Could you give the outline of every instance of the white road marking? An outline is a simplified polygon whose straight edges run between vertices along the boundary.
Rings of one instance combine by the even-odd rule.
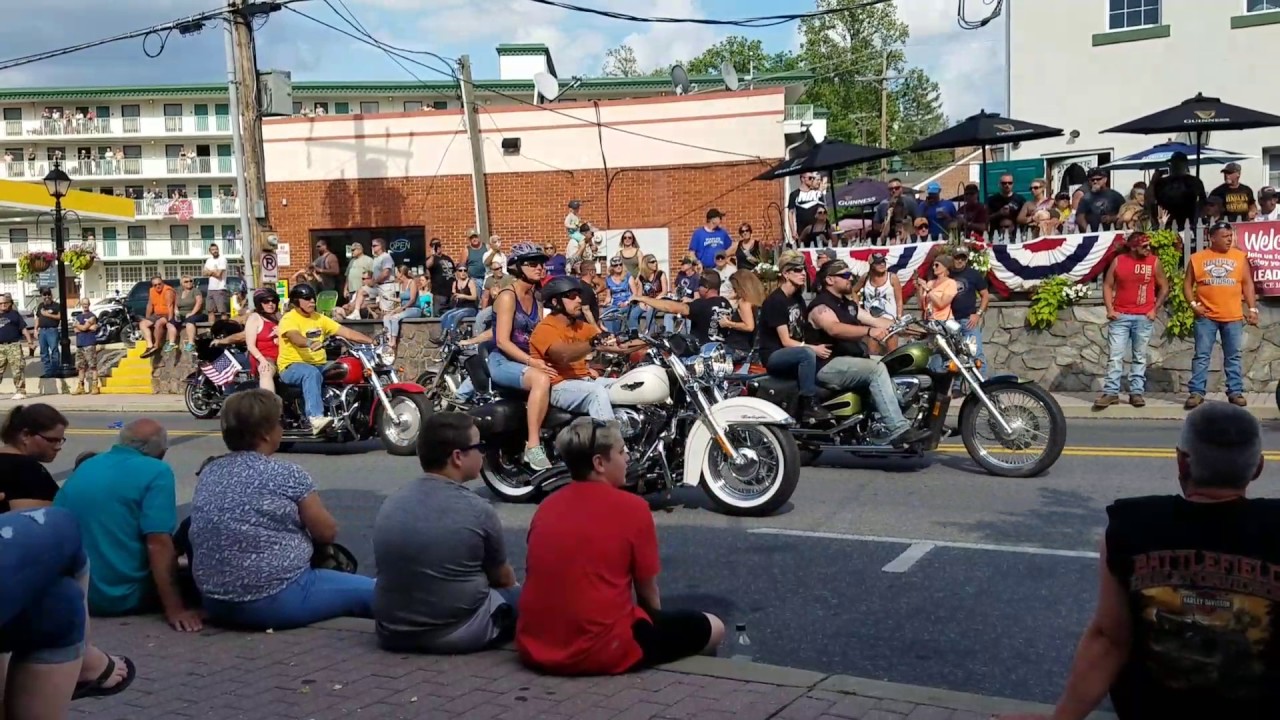
[[[936,546],[931,542],[920,542],[911,545],[900,555],[881,568],[883,572],[894,573],[904,573]]]
[[[906,570],[890,570],[905,562],[907,569],[927,552],[935,547],[1014,553],[1019,554],[1096,559],[1100,556],[1097,552],[1058,549],[1029,546],[958,542],[938,540],[905,538],[774,528],[756,528],[747,531],[752,534],[779,535],[853,541],[903,544],[911,546],[900,556],[883,568],[887,572],[902,572]],[[908,559],[914,549],[919,556]],[[917,546],[929,546],[925,549],[918,551]]]

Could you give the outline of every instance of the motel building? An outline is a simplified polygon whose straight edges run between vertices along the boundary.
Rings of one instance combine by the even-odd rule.
[[[567,200],[583,200],[582,218],[602,228],[636,228],[645,246],[684,242],[710,206],[720,207],[732,227],[744,220],[779,231],[785,189],[778,183],[742,183],[780,157],[810,131],[820,138],[826,129],[823,110],[799,103],[810,75],[800,72],[743,80],[740,91],[728,93],[719,77],[693,77],[694,94],[678,98],[669,77],[559,79],[564,94],[554,102],[535,105],[534,72],[557,73],[547,46],[498,45],[499,78],[476,81],[492,231],[508,240],[560,241]],[[55,159],[72,178],[74,190],[129,200],[133,218],[111,213],[69,215],[64,232],[67,243],[91,238],[101,261],[69,283],[70,296],[122,293],[153,275],[200,274],[209,243],[218,242],[238,275],[243,273],[243,244],[238,236],[240,203],[235,191],[238,167],[232,151],[231,116],[225,84],[138,87],[21,88],[0,90],[0,180],[39,185]],[[456,83],[442,82],[294,82],[294,117],[264,120],[268,201],[249,212],[269,222],[281,240],[282,278],[310,262],[313,239],[325,237],[342,257],[345,245],[382,235],[395,240],[400,260],[420,266],[427,237],[440,237],[455,257],[476,217],[471,188],[471,159]],[[0,291],[31,299],[37,292],[35,281],[17,278],[17,258],[30,251],[53,250],[52,216],[38,212],[0,214]],[[596,129],[597,106],[605,129]]]

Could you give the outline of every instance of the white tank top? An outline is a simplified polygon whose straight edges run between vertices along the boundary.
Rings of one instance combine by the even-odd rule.
[[[873,308],[880,308],[884,313],[883,317],[896,319],[898,315],[898,310],[892,284],[886,273],[884,284],[880,286],[873,286],[870,277],[863,287],[861,293],[861,305],[869,310]]]

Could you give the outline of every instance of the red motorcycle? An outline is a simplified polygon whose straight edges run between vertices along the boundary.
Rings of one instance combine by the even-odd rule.
[[[304,409],[302,388],[276,380],[276,389],[283,402],[282,422],[284,429],[282,449],[299,442],[326,443],[359,441],[378,436],[390,455],[414,456],[418,436],[424,420],[433,410],[420,383],[400,382],[393,366],[394,352],[384,343],[358,344],[339,337],[329,339],[327,350],[330,361],[322,367],[324,414],[334,421],[320,434],[313,434]],[[241,390],[258,387],[257,379],[244,370],[229,383],[220,387],[208,377],[217,373],[197,369],[187,379],[186,404],[192,415],[201,419],[210,419],[217,416],[226,397]],[[197,339],[197,355],[202,366],[213,367],[222,362],[223,348],[210,346],[207,337]],[[230,355],[241,368],[247,367],[247,359],[231,350]]]

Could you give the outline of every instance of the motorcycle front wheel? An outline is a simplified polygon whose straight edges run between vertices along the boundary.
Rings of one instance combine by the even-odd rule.
[[[996,419],[974,393],[970,393],[961,408],[959,423],[962,439],[969,456],[988,473],[999,477],[1024,478],[1040,475],[1054,465],[1063,451],[1066,441],[1066,418],[1060,406],[1050,393],[1033,383],[999,382],[982,386],[982,390],[1001,413],[1013,432],[1005,433]]]
[[[773,514],[789,501],[797,486],[801,467],[800,451],[794,439],[786,429],[777,426],[742,424],[730,426],[727,432],[729,441],[746,455],[744,462],[736,463],[727,456],[715,440],[711,440],[701,486],[718,513],[732,516],[761,517]]]
[[[377,427],[379,435],[387,452],[392,455],[401,456],[411,456],[416,454],[418,437],[425,419],[434,412],[429,400],[421,394],[407,393],[400,393],[389,397],[389,406],[380,407]]]
[[[435,412],[442,412],[461,409],[464,405],[458,400],[457,391],[462,382],[455,376],[446,374],[440,381],[440,387],[435,387],[436,377],[441,371],[437,369],[423,371],[415,381],[425,389],[425,395]]]
[[[212,419],[218,416],[220,409],[219,394],[210,381],[202,377],[198,385],[188,382],[185,387],[184,397],[186,408],[193,417],[203,420]]]

